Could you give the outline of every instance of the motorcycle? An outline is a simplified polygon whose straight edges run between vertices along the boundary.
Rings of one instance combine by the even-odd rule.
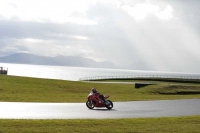
[[[93,94],[95,95],[89,94],[88,97],[88,101],[87,99],[86,105],[89,109],[93,109],[95,107],[99,108],[106,107],[108,109],[112,109],[113,108],[113,104],[111,100],[106,100],[111,96],[109,95],[104,96],[105,101],[103,101],[100,95],[101,94]]]

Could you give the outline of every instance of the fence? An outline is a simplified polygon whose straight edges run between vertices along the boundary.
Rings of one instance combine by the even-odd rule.
[[[198,80],[200,79],[200,75],[123,75],[123,76],[122,75],[118,76],[103,76],[87,77],[79,79],[81,81],[87,81],[100,80],[104,80],[119,79],[181,79],[194,80]]]

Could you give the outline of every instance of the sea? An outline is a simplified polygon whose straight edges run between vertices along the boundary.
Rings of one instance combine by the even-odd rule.
[[[4,67],[8,68],[8,75],[17,76],[29,77],[40,78],[54,79],[65,80],[75,81],[84,80],[95,79],[99,79],[104,78],[102,79],[111,78],[122,78],[141,77],[164,77],[185,78],[200,79],[200,74],[188,73],[169,72],[155,71],[134,70],[124,69],[118,69],[98,68],[78,67],[59,66],[39,65],[20,64],[4,63],[0,63],[0,67]]]

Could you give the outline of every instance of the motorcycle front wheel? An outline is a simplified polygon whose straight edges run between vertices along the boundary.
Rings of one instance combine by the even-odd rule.
[[[107,109],[112,109],[113,107],[113,105],[112,101],[108,100],[106,101],[110,103],[107,105],[106,106]]]
[[[95,105],[94,101],[89,101],[89,99],[86,103],[86,105],[89,109],[93,109]]]

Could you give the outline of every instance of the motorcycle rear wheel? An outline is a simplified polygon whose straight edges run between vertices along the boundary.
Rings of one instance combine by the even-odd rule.
[[[89,100],[86,102],[86,106],[90,109],[93,109],[95,105],[94,101],[93,100],[91,104]]]
[[[112,109],[113,108],[113,104],[112,101],[108,100],[106,101],[110,103],[109,105],[106,105],[107,110],[108,109]]]

